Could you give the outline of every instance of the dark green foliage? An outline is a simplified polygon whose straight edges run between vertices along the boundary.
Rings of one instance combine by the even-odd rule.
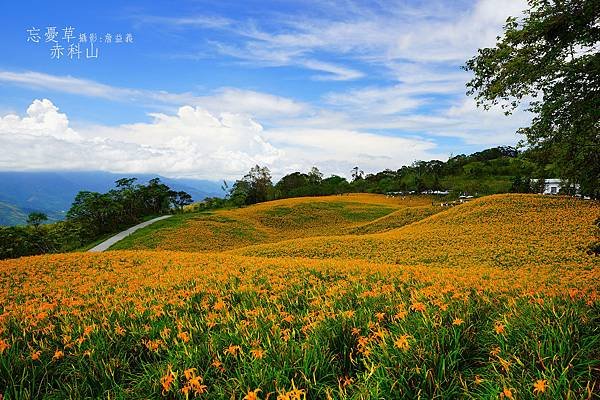
[[[582,194],[600,198],[600,58],[597,45],[600,40],[600,28],[598,24],[600,5],[599,0],[529,0],[529,7],[522,20],[512,17],[507,20],[503,37],[499,38],[495,47],[480,49],[477,55],[466,63],[465,69],[473,71],[475,76],[467,85],[469,94],[475,94],[478,104],[487,109],[494,105],[501,105],[509,115],[524,101],[534,116],[530,126],[521,128],[519,132],[525,135],[532,149],[551,154],[561,178],[581,185]]]
[[[462,193],[478,195],[501,193],[510,191],[527,193],[533,190],[530,186],[532,177],[538,178],[554,173],[551,166],[547,167],[542,157],[529,151],[521,153],[516,148],[506,146],[488,149],[469,155],[457,155],[444,162],[439,160],[425,161],[417,161],[409,166],[404,166],[395,171],[389,169],[373,174],[365,174],[357,167],[351,170],[353,179],[349,183],[345,178],[334,175],[325,179],[310,179],[318,171],[315,167],[309,174],[295,172],[284,176],[274,187],[274,195],[271,199],[295,197],[340,194],[352,192],[367,192],[371,193],[449,191],[458,194]],[[240,186],[232,194],[240,193]]]
[[[529,150],[522,152],[511,146],[500,146],[471,154],[454,156],[445,162],[439,160],[419,161],[394,171],[389,169],[373,174],[365,174],[357,166],[350,171],[352,178],[350,183],[346,178],[334,175],[324,179],[319,170],[314,166],[309,173],[295,172],[283,176],[274,186],[271,182],[271,177],[267,167],[254,166],[242,179],[236,181],[230,189],[226,184],[224,188],[228,193],[227,199],[219,202],[211,201],[210,206],[206,201],[195,207],[194,210],[214,209],[220,207],[237,207],[275,199],[309,196],[318,196],[360,192],[374,193],[407,192],[418,193],[440,191],[450,191],[456,196],[460,194],[483,195],[510,192],[530,193],[539,190],[545,176],[555,176],[555,169],[550,162],[547,154]],[[533,178],[538,179],[536,186]]]
[[[211,210],[216,209],[225,208],[230,206],[228,200],[223,198],[217,197],[208,197],[201,201],[193,204],[190,209],[194,212]]]
[[[82,191],[77,194],[68,212],[66,221],[44,225],[40,225],[47,220],[46,214],[34,212],[29,215],[28,226],[0,227],[0,259],[47,253],[73,251],[117,231],[140,222],[146,217],[171,212],[171,205],[180,209],[192,201],[191,196],[185,192],[174,192],[157,178],[150,180],[147,185],[135,184],[136,178],[124,178],[116,181],[116,188],[104,193]]]
[[[346,179],[335,175],[323,180],[323,175],[316,167],[312,167],[311,171],[307,174],[296,172],[289,174],[280,179],[274,188],[274,198],[285,198],[311,196],[328,195],[346,193],[350,191],[350,186]]]
[[[180,211],[182,211],[185,206],[192,204],[193,201],[192,196],[184,191],[169,191],[169,198],[171,203],[174,207]]]
[[[229,192],[228,196],[233,205],[238,206],[253,204],[266,201],[273,199],[273,186],[269,169],[266,167],[261,167],[257,165],[251,168],[250,170],[242,179],[235,182]]]
[[[515,193],[532,193],[531,178],[527,177],[523,178],[519,175],[517,175],[513,180],[510,192]]]
[[[69,222],[57,222],[57,223],[38,226],[29,225],[25,226],[0,227],[0,259],[20,257],[45,253],[71,251],[81,246],[85,243],[82,239],[81,231],[79,226]]]
[[[32,212],[28,215],[27,224],[29,225],[33,225],[31,226],[37,227],[48,220],[48,216],[44,213],[40,212]]]
[[[275,186],[275,188],[280,197],[298,197],[297,194],[309,192],[311,190],[306,190],[309,186],[309,178],[307,174],[302,173],[298,172],[294,172],[283,177]]]
[[[191,196],[184,191],[173,191],[166,185],[160,182],[159,178],[151,179],[147,185],[135,184],[136,178],[125,178],[116,181],[116,188],[104,193],[83,191],[78,193],[67,215],[67,220],[75,223],[81,226],[84,238],[91,240],[103,234],[115,232],[124,227],[140,222],[144,217],[163,214],[170,212],[172,206],[179,209],[192,202]]]

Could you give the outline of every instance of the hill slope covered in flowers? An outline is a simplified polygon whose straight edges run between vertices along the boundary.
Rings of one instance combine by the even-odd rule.
[[[410,223],[442,210],[440,206],[432,206],[432,200],[424,196],[392,197],[369,194],[350,194],[333,196],[292,198],[262,203],[243,208],[230,210],[219,210],[214,212],[187,214],[175,217],[182,221],[171,228],[158,230],[152,227],[136,233],[126,240],[116,244],[112,249],[153,249],[183,251],[218,251],[243,247],[254,244],[271,243],[293,238],[338,235],[359,232],[363,229],[367,232],[384,230]]]
[[[312,206],[308,198],[230,211],[240,221],[264,229],[266,237],[278,230],[283,239],[313,232],[321,236],[243,247],[240,242],[203,252],[137,250],[36,256],[0,262],[0,392],[6,399],[37,398],[222,398],[249,399],[494,398],[513,399],[598,398],[600,390],[600,263],[585,252],[593,221],[600,213],[599,203],[535,196],[490,196],[430,216],[428,199],[405,207],[381,196],[361,207],[356,198],[342,206]],[[188,246],[200,222],[173,227],[170,235],[181,229],[183,247]],[[342,215],[329,221],[302,220],[305,207],[321,215]]]
[[[237,250],[236,254],[273,257],[355,258],[399,264],[448,266],[457,267],[467,266],[522,267],[545,265],[577,267],[591,262],[584,249],[593,238],[593,223],[600,213],[600,206],[595,202],[587,202],[569,198],[526,195],[495,195],[482,198],[447,210],[404,227],[377,234],[298,239],[279,243],[248,247]]]

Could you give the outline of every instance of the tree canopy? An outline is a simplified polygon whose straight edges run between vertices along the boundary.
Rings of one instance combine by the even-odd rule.
[[[48,220],[48,216],[44,213],[40,212],[32,212],[28,214],[27,224],[35,227],[39,227],[39,225],[47,221]]]
[[[478,105],[487,108],[499,104],[509,114],[522,104],[534,114],[530,126],[522,127],[519,132],[524,134],[530,146],[553,159],[562,178],[581,185],[582,193],[596,198],[600,198],[600,136],[599,132],[600,102],[600,56],[598,52],[598,44],[600,40],[600,0],[529,0],[523,18],[512,17],[507,20],[503,36],[499,37],[495,47],[480,49],[475,57],[467,61],[465,69],[474,72],[474,78],[467,84],[468,94],[475,95]]]
[[[350,181],[343,177],[335,175],[324,178],[316,166],[306,173],[297,171],[284,176],[273,186],[270,173],[266,167],[254,166],[243,178],[236,181],[230,189],[226,183],[223,188],[229,193],[225,202],[232,206],[242,206],[275,199],[294,197],[328,195],[355,192],[385,193],[390,192],[416,192],[449,191],[453,197],[462,194],[488,194],[508,192],[529,192],[537,190],[532,183],[547,177],[555,177],[556,173],[552,165],[541,164],[536,161],[539,157],[530,150],[522,152],[511,146],[499,146],[468,155],[462,154],[450,157],[446,162],[438,160],[418,161],[397,170],[387,169],[381,172],[365,174],[357,165],[349,171]],[[204,209],[223,206],[223,202],[211,200],[195,208]]]
[[[229,195],[230,199],[238,206],[258,203],[266,201],[272,198],[271,193],[273,186],[270,170],[266,167],[262,167],[256,165],[241,179],[236,181],[230,190]]]

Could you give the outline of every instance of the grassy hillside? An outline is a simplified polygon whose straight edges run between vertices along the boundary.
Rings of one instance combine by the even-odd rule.
[[[592,240],[592,226],[594,219],[600,215],[600,207],[597,202],[589,202],[563,197],[553,197],[533,195],[496,195],[486,197],[449,209],[410,225],[384,233],[368,235],[302,239],[238,249],[235,254],[270,257],[293,257],[362,259],[407,265],[463,266],[528,267],[539,265],[569,265],[574,266],[599,262],[585,254],[584,248]]]
[[[500,194],[448,209],[432,206],[429,199],[357,195],[283,200],[235,210],[178,215],[156,224],[120,245],[180,249],[188,251],[138,250],[47,255],[0,261],[0,394],[12,398],[319,399],[428,398],[511,399],[598,398],[600,379],[600,261],[583,251],[590,239],[592,222],[600,213],[600,204],[566,198]]]
[[[403,217],[406,223],[435,210],[440,211],[440,207],[431,207],[431,199],[423,196],[399,197],[387,197],[383,195],[365,194],[352,194],[339,196],[308,197],[278,200],[259,204],[239,209],[217,211],[213,213],[194,213],[179,215],[158,225],[153,225],[132,235],[125,240],[114,245],[111,249],[155,249],[185,251],[218,251],[237,248],[262,243],[271,243],[293,238],[348,234],[387,215],[391,216],[394,212],[419,208],[413,213],[406,211],[407,216]],[[385,229],[385,223],[364,228],[368,230]],[[394,223],[399,225],[401,218],[396,218]],[[427,205],[429,211],[423,211]]]
[[[444,209],[437,205],[433,206],[404,207],[392,213],[367,223],[347,230],[348,233],[353,234],[364,234],[385,232],[405,226],[423,219],[438,212],[444,211]]]

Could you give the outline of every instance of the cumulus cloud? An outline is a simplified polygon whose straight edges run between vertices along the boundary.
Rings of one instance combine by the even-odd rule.
[[[168,174],[175,176],[193,176],[216,179],[235,176],[255,164],[267,164],[282,156],[282,152],[269,144],[261,137],[262,127],[251,119],[235,114],[224,114],[218,117],[201,108],[188,106],[181,107],[176,115],[152,114],[153,122],[109,127],[92,127],[76,133],[70,126],[67,116],[47,99],[33,101],[24,117],[10,114],[0,118],[0,144],[3,150],[0,160],[0,168],[16,170],[57,169],[105,170],[117,172],[152,172]]]
[[[0,169],[23,170],[73,169],[82,170],[100,170],[129,173],[158,173],[175,177],[191,177],[209,179],[238,178],[256,164],[269,166],[276,177],[295,170],[306,170],[317,164],[324,172],[348,175],[350,168],[357,164],[367,171],[375,171],[390,167],[399,167],[416,159],[427,159],[434,156],[435,143],[417,138],[402,138],[341,129],[287,129],[265,130],[261,124],[247,115],[236,113],[214,114],[198,106],[181,106],[175,114],[153,113],[151,122],[109,126],[89,126],[76,131],[70,127],[68,117],[47,99],[33,101],[24,116],[9,114],[0,118],[0,145],[4,150],[0,157]]]
[[[14,114],[9,114],[0,118],[0,134],[28,135],[34,137],[43,137],[47,136],[52,137],[58,140],[63,140],[73,142],[80,142],[82,137],[69,127],[69,123],[65,114],[60,113],[57,107],[53,105],[49,99],[36,100],[26,109],[26,115],[22,118]]]
[[[268,165],[276,176],[295,170],[306,170],[316,164],[326,173],[346,174],[356,164],[366,171],[395,168],[418,159],[445,158],[435,149],[439,137],[457,138],[466,144],[490,146],[517,142],[515,129],[528,123],[529,115],[519,112],[507,119],[500,111],[484,111],[476,108],[472,99],[465,98],[464,93],[469,74],[457,68],[480,47],[493,45],[507,16],[519,14],[526,4],[524,0],[459,2],[433,0],[426,3],[368,5],[350,2],[344,8],[328,2],[316,2],[311,16],[277,14],[269,17],[265,27],[251,21],[236,21],[215,16],[143,17],[138,22],[183,29],[208,29],[227,32],[211,43],[216,51],[254,66],[291,66],[307,69],[315,80],[354,81],[352,86],[335,83],[320,98],[309,103],[258,91],[224,86],[206,94],[165,92],[160,90],[117,87],[87,79],[28,71],[0,71],[0,83],[39,89],[45,96],[56,91],[132,104],[160,112],[150,113],[150,122],[108,126],[85,126],[74,130],[69,123],[69,118],[47,99],[34,101],[23,116],[11,112],[0,118],[0,169],[99,169],[120,172],[147,172],[212,179],[239,177],[255,164]],[[360,86],[361,78],[369,78],[369,86]]]

